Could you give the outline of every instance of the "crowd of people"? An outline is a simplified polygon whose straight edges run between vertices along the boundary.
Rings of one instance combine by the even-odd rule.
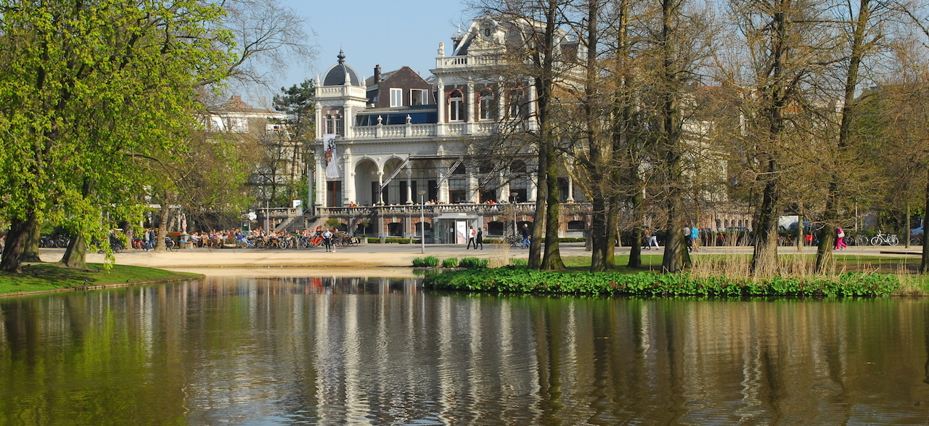
[[[176,234],[176,240],[171,241],[178,243],[186,243],[193,247],[202,248],[221,248],[227,245],[252,247],[257,245],[266,246],[274,246],[280,240],[293,240],[301,238],[309,242],[306,246],[326,246],[328,251],[335,251],[335,242],[340,241],[345,237],[344,233],[337,229],[330,230],[319,226],[315,230],[305,229],[292,233],[281,231],[266,231],[261,228],[246,230],[239,228],[227,230],[196,231],[189,234]],[[147,251],[155,248],[155,241],[157,241],[157,229],[149,228],[133,239],[133,248]]]

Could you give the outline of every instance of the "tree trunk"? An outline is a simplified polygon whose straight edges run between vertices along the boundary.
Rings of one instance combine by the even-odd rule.
[[[607,230],[608,234],[606,240],[606,244],[603,249],[604,251],[604,258],[606,266],[610,269],[615,268],[615,247],[620,238],[618,218],[619,208],[618,199],[615,195],[609,203],[607,215]]]
[[[0,262],[0,270],[13,273],[21,273],[22,258],[26,236],[29,231],[30,223],[36,221],[33,215],[25,220],[19,219],[10,220],[10,229],[7,235],[5,245]]]
[[[632,209],[636,221],[633,231],[632,239],[633,243],[630,248],[630,253],[627,266],[631,268],[638,268],[642,266],[642,261],[641,242],[645,236],[642,228],[645,213],[644,210],[644,196],[641,190],[636,189],[636,195],[630,198],[633,204]],[[636,182],[642,182],[637,179]]]
[[[921,263],[919,271],[920,274],[929,274],[929,251],[925,250],[928,243],[924,241],[922,250]],[[929,171],[927,175],[924,212],[929,212]],[[924,230],[923,237],[927,237],[925,230],[929,224],[929,214],[924,214],[922,225]]]
[[[86,253],[87,247],[85,239],[80,233],[73,235],[67,248],[59,263],[65,267],[75,269],[87,269],[86,262]]]
[[[591,251],[591,261],[590,272],[604,271],[608,269],[605,259],[605,252],[604,248],[608,243],[607,214],[607,206],[602,191],[596,190],[596,194],[592,202],[592,213],[591,230],[588,236],[592,246]]]
[[[755,276],[762,277],[772,276],[778,274],[777,243],[777,228],[779,216],[779,192],[777,180],[775,176],[778,171],[774,159],[769,159],[766,180],[753,231],[755,237],[752,262],[752,270]],[[798,225],[802,226],[802,222]]]
[[[681,198],[670,196],[667,202],[667,206],[668,218],[666,226],[665,245],[663,256],[662,268],[664,272],[676,273],[682,271],[685,266],[683,252],[685,250],[682,231],[683,227],[683,210]]]
[[[545,250],[541,268],[543,270],[561,270],[565,268],[563,260],[560,254],[559,229],[560,223],[559,216],[560,204],[558,186],[558,169],[557,156],[549,154],[547,168],[547,196],[545,238]]]
[[[531,238],[529,246],[528,268],[537,270],[541,268],[542,262],[541,250],[542,246],[541,242],[543,234],[542,225],[545,219],[545,196],[546,190],[544,173],[540,169],[537,175],[537,196],[535,208]]]
[[[170,215],[170,209],[169,204],[165,203],[161,209],[161,215],[154,247],[152,251],[166,251],[167,249],[165,242],[168,236],[167,231],[167,225]]]
[[[40,231],[40,227],[37,220],[33,220],[29,222],[23,242],[23,247],[22,262],[41,262],[39,253]]]

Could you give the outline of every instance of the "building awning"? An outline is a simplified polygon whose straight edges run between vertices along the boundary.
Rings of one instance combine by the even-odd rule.
[[[480,218],[480,217],[476,215],[472,215],[465,213],[444,213],[440,215],[433,218],[436,220],[476,220]]]

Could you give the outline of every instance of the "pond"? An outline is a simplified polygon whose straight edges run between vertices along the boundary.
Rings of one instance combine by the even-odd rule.
[[[929,420],[929,308],[925,299],[796,300],[585,298],[433,293],[422,289],[417,279],[357,278],[270,278],[218,277],[181,283],[0,300],[0,423],[57,424],[185,423],[190,424],[392,423],[403,424],[612,424],[619,423],[702,424],[926,424]]]

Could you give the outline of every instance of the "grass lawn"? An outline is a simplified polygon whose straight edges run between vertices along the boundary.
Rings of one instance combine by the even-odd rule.
[[[0,273],[0,295],[4,294],[24,292],[39,292],[85,285],[102,285],[120,283],[130,283],[153,282],[199,278],[198,274],[175,272],[151,268],[121,265],[116,265],[108,271],[104,270],[101,264],[88,264],[88,270],[77,270],[59,267],[54,264],[32,264],[23,267],[23,274]]]

